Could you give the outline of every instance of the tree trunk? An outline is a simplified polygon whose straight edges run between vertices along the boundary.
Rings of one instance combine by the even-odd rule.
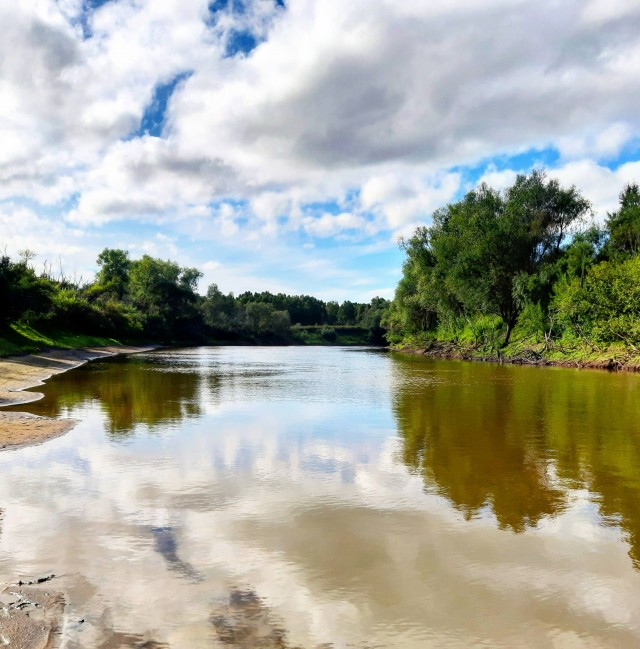
[[[517,316],[513,315],[506,320],[507,325],[507,329],[505,339],[501,347],[503,348],[507,346],[509,342],[511,334],[516,322]]]

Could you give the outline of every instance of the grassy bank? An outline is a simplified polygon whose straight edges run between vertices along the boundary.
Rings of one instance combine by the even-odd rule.
[[[620,343],[596,345],[590,342],[577,340],[569,341],[541,341],[531,338],[516,336],[508,346],[504,347],[477,344],[461,340],[438,340],[434,338],[410,339],[391,345],[393,351],[418,354],[435,358],[485,361],[492,362],[537,365],[547,365],[615,370],[640,371],[640,351]]]
[[[206,337],[190,340],[175,340],[172,344],[179,345],[207,344],[212,345],[268,345],[272,346],[293,345],[357,345],[382,344],[382,340],[372,340],[371,331],[364,327],[293,326],[290,334],[281,336],[270,333],[259,335],[249,335],[245,332],[234,336]],[[24,324],[12,324],[0,331],[0,358],[28,354],[50,349],[74,349],[88,347],[108,346],[122,344],[141,344],[140,340],[119,339],[81,334],[52,329],[43,330]],[[151,344],[154,341],[144,341]]]
[[[13,324],[0,331],[0,357],[13,356],[37,352],[46,349],[69,349],[98,346],[107,346],[121,343],[121,341],[105,337],[84,335],[57,330],[47,331],[37,330],[27,325],[21,324]]]

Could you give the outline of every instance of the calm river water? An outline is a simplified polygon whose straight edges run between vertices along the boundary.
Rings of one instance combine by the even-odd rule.
[[[640,375],[433,361],[367,349],[226,347],[162,351],[95,362],[48,381],[44,400],[22,407],[34,413],[77,418],[80,423],[70,434],[39,446],[0,454],[0,582],[54,573],[68,600],[63,647],[279,648],[578,647],[640,647]]]

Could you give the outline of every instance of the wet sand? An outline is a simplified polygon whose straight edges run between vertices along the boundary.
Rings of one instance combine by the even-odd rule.
[[[27,389],[42,385],[50,377],[77,367],[91,360],[127,353],[150,351],[153,347],[112,346],[69,350],[54,350],[31,355],[0,359],[0,407],[27,403],[40,399],[43,395],[37,391],[22,392]],[[63,434],[70,430],[76,422],[70,419],[53,419],[35,416],[28,413],[6,412],[0,411],[0,450],[16,448],[39,443]]]
[[[64,596],[48,583],[24,584],[19,582],[0,589],[0,643],[18,649],[52,649],[57,647],[65,605]],[[0,407],[27,403],[40,399],[43,395],[38,392],[23,392],[28,388],[43,385],[48,378],[79,366],[91,360],[127,353],[150,351],[153,347],[112,346],[100,348],[89,348],[74,350],[54,350],[31,355],[0,359]],[[20,412],[4,412],[0,409],[0,450],[13,449],[29,445],[38,444],[67,432],[75,425],[76,421],[71,419],[53,419]]]
[[[16,649],[53,649],[59,646],[59,633],[61,629],[65,602],[64,598],[60,593],[52,591],[48,583],[32,585],[26,585],[19,582],[5,587],[0,593],[0,643]]]

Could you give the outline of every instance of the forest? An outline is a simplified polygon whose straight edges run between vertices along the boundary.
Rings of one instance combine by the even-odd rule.
[[[399,242],[406,256],[393,301],[375,297],[370,303],[324,301],[312,296],[248,292],[235,296],[211,284],[203,296],[197,292],[201,271],[147,255],[133,260],[126,250],[106,248],[98,255],[96,280],[84,284],[46,269],[38,273],[33,266],[33,252],[25,251],[16,259],[0,255],[0,354],[24,351],[30,341],[37,346],[79,346],[106,340],[176,343],[332,344],[390,344],[394,348],[461,349],[478,356],[560,359],[582,355],[637,354],[640,343],[640,185],[631,182],[620,191],[618,208],[599,224],[594,221],[591,204],[575,186],[564,187],[540,169],[518,176],[512,186],[500,191],[483,184],[433,213],[430,226],[417,227],[413,235]]]
[[[526,175],[519,175],[512,186],[501,192],[482,184],[459,200],[435,211],[430,227],[418,227],[412,236],[400,242],[406,254],[403,274],[382,324],[388,328],[387,339],[398,347],[456,346],[482,354],[558,357],[594,354],[637,353],[640,338],[640,187],[636,183],[627,184],[620,193],[618,209],[608,214],[601,226],[594,222],[591,204],[575,186],[565,187],[539,169]]]
[[[145,255],[139,260],[132,259],[126,250],[105,248],[97,257],[98,272],[93,282],[83,283],[52,272],[49,267],[37,273],[33,265],[33,253],[25,250],[17,260],[5,254],[0,257],[0,354],[18,353],[48,346],[70,347],[106,343],[110,341],[170,344],[241,343],[268,344],[344,344],[363,343],[382,344],[384,331],[379,324],[389,302],[377,297],[368,304],[349,302],[325,302],[312,296],[246,292],[236,298],[232,293],[224,294],[215,283],[209,286],[204,296],[196,292],[202,273],[197,269]]]

